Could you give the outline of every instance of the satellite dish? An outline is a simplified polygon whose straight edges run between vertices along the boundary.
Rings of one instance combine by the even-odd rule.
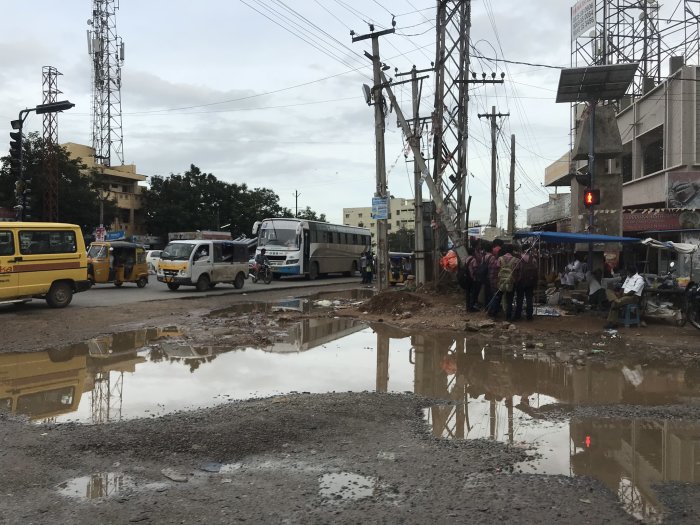
[[[363,93],[365,100],[368,105],[371,105],[371,91],[370,87],[366,84],[363,84],[362,89],[363,89]]]

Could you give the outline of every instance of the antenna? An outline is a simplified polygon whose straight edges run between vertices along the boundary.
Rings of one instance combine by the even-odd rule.
[[[92,18],[88,20],[88,51],[92,61],[92,90],[93,94],[92,107],[93,112],[92,133],[92,141],[95,152],[95,163],[107,166],[112,165],[113,154],[119,164],[124,165],[122,123],[121,94],[121,70],[124,60],[124,43],[117,33],[116,26],[116,13],[120,0],[93,0]]]

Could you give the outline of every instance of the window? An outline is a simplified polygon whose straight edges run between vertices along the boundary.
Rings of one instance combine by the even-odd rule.
[[[362,213],[358,213],[358,218],[362,218],[363,216],[363,214]]]
[[[350,214],[348,213],[346,213],[345,216],[346,219],[350,218]]]
[[[23,255],[38,254],[74,253],[78,250],[74,231],[61,231],[27,230],[19,232],[20,250]]]
[[[5,256],[14,254],[14,245],[12,232],[8,231],[0,231],[0,255],[5,255]]]
[[[372,227],[372,229],[375,225],[376,224],[372,222],[371,224],[370,222],[370,227]]]
[[[396,222],[396,226],[399,226],[400,228],[401,221],[397,220]]]
[[[396,215],[400,215],[401,210],[396,210]]]
[[[391,223],[387,223],[387,230],[391,230],[391,225],[392,227]]]

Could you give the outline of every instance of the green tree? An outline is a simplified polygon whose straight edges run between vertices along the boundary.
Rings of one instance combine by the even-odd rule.
[[[400,228],[400,229],[394,232],[390,232],[387,237],[388,241],[389,251],[396,252],[412,252],[414,248],[415,233],[413,229]]]
[[[297,217],[301,219],[317,221],[323,222],[327,222],[325,214],[317,215],[315,211],[313,211],[308,205],[306,208],[298,213]]]
[[[59,145],[54,146],[59,180],[58,191],[58,221],[78,224],[86,235],[92,233],[99,222],[99,196],[98,189],[102,183],[100,174],[95,170],[87,174],[85,165],[78,159],[70,158],[66,149]],[[31,208],[29,214],[32,220],[47,220],[43,213],[45,192],[47,188],[47,181],[43,171],[43,156],[46,148],[43,139],[36,133],[30,133],[23,142],[23,170],[25,178],[30,180],[31,196],[30,200]],[[12,208],[16,203],[14,191],[16,182],[10,171],[9,157],[2,157],[0,171],[0,206]],[[104,204],[105,223],[117,214],[116,203],[107,200]]]

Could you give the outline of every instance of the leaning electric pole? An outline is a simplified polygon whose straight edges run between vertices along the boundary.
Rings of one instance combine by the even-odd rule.
[[[88,24],[92,28],[87,30],[88,48],[92,61],[93,98],[92,103],[93,114],[92,139],[96,163],[106,166],[112,165],[113,154],[119,164],[124,164],[123,147],[121,94],[121,70],[124,60],[124,44],[116,29],[116,11],[119,6],[119,0],[93,0],[92,18],[88,20]]]
[[[380,292],[388,287],[388,262],[387,221],[389,208],[386,172],[384,136],[385,128],[385,117],[386,105],[382,93],[382,84],[381,75],[383,66],[380,59],[378,38],[395,32],[394,28],[381,31],[374,32],[374,25],[370,24],[370,33],[358,36],[351,30],[352,43],[372,38],[372,54],[365,52],[365,56],[373,62],[373,86],[366,101],[369,105],[374,99],[375,133],[376,163],[376,186],[375,197],[378,203],[376,207],[378,212],[374,217],[377,223],[377,288]],[[392,25],[396,24],[392,20]]]

